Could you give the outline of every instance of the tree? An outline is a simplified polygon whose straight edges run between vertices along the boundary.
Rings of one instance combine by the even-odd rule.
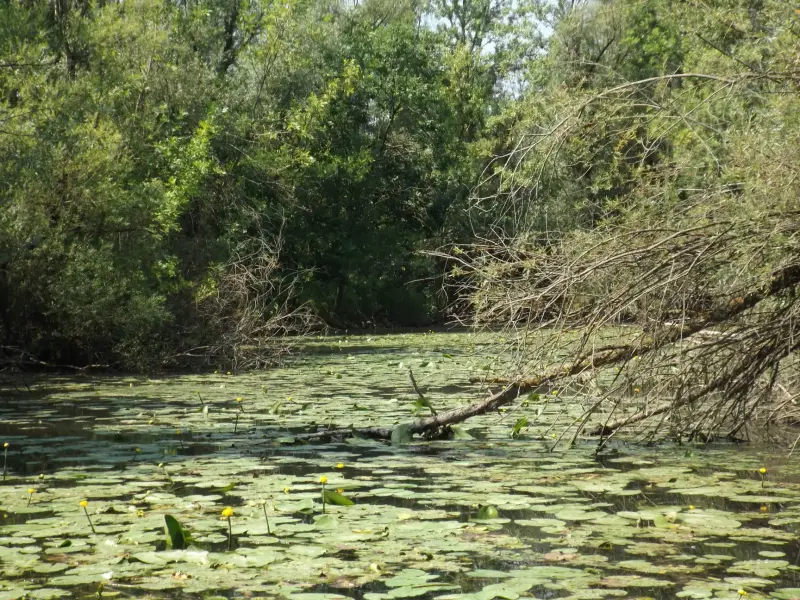
[[[627,3],[619,9],[623,24],[618,35],[631,75],[602,77],[600,85],[569,92],[556,85],[547,99],[529,105],[536,108],[522,126],[522,140],[496,173],[505,210],[497,220],[499,234],[455,257],[479,323],[500,323],[529,332],[519,336],[504,402],[540,385],[558,381],[594,398],[567,437],[574,440],[591,421],[595,434],[611,434],[625,426],[642,425],[645,436],[665,432],[679,438],[706,439],[715,435],[742,436],[755,418],[774,419],[797,385],[795,330],[798,256],[795,238],[798,142],[794,126],[798,103],[796,64],[799,39],[782,3],[719,3],[713,8],[667,3]],[[666,32],[682,30],[680,46],[664,43]],[[601,19],[594,6],[584,8],[592,18]],[[595,77],[596,59],[584,66]],[[649,28],[655,10],[660,29]],[[612,340],[604,339],[618,325]]]
[[[465,226],[461,212],[484,164],[488,120],[503,100],[502,82],[509,72],[513,6],[467,11],[462,40],[439,28],[430,6],[412,2],[321,3],[298,0],[279,4],[254,0],[198,0],[162,3],[145,0],[122,4],[67,0],[0,5],[0,169],[7,185],[0,192],[0,338],[5,358],[141,369],[202,364],[259,365],[269,363],[276,336],[307,330],[309,311],[333,324],[426,324],[442,315],[441,273],[435,260],[420,251],[441,245]]]
[[[667,435],[679,440],[708,440],[720,435],[741,440],[753,434],[752,424],[797,418],[791,410],[799,385],[797,368],[800,264],[797,235],[800,138],[796,135],[800,106],[797,67],[800,38],[783,2],[717,2],[713,9],[693,3],[610,3],[575,5],[552,40],[554,52],[542,60],[550,66],[567,47],[571,56],[586,45],[568,35],[590,36],[607,30],[610,9],[620,20],[603,57],[609,62],[622,51],[624,69],[601,76],[592,43],[591,59],[572,66],[578,87],[562,87],[567,68],[554,70],[555,83],[539,77],[531,98],[519,105],[518,142],[501,160],[486,185],[495,195],[476,193],[476,221],[495,217],[483,239],[457,248],[446,256],[454,265],[453,282],[470,302],[475,325],[506,325],[508,376],[488,381],[503,387],[483,400],[392,429],[373,428],[360,433],[374,437],[444,434],[450,425],[514,402],[548,402],[550,390],[581,400],[583,413],[552,442],[573,442],[584,432],[601,437],[598,449],[621,429],[649,439]],[[663,41],[681,30],[680,46]],[[314,434],[323,437],[348,434],[340,430]],[[659,29],[650,27],[657,14]]]
[[[7,185],[0,194],[0,237],[3,241],[0,276],[3,350],[11,358],[29,357],[55,364],[105,364],[135,368],[190,362],[188,351],[218,339],[217,320],[204,319],[203,300],[215,274],[225,281],[225,265],[238,247],[225,238],[241,217],[220,211],[227,184],[222,162],[215,150],[225,86],[207,53],[179,31],[186,8],[145,2],[125,6],[31,3],[0,6],[0,22],[4,31],[0,83],[3,128],[0,132],[0,167]],[[209,228],[202,218],[213,212],[220,216]],[[203,355],[206,360],[222,360],[220,355]]]

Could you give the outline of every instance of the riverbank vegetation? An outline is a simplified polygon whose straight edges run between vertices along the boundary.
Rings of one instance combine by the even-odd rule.
[[[0,338],[4,356],[24,361],[139,369],[209,363],[241,367],[262,364],[256,357],[238,360],[242,347],[270,349],[279,334],[305,332],[314,321],[339,326],[426,324],[443,318],[442,264],[417,253],[464,234],[466,200],[493,145],[489,122],[514,96],[506,84],[538,48],[538,31],[527,19],[528,8],[506,2],[477,4],[396,2],[340,3],[209,0],[176,3],[147,0],[119,3],[61,0],[1,4],[0,18]]]
[[[639,410],[596,430],[603,435],[643,421],[671,427],[678,437],[696,438],[721,429],[735,438],[758,416],[767,422],[795,407],[798,285],[800,14],[777,0],[509,2],[505,0],[335,3],[219,0],[106,2],[33,0],[0,4],[0,343],[4,362],[135,369],[213,366],[224,370],[264,366],[286,349],[289,337],[323,327],[416,326],[459,319],[472,325],[507,326],[514,349],[507,366],[507,400],[545,383],[571,385],[613,408],[624,390],[638,395]],[[627,327],[610,347],[597,342],[605,327]],[[612,383],[590,391],[609,372]]]

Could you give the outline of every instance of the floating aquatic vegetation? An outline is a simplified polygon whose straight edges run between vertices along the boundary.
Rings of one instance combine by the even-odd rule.
[[[152,378],[130,388],[128,380],[48,378],[2,403],[0,413],[9,445],[8,474],[0,500],[0,598],[53,598],[131,590],[141,596],[332,598],[361,597],[365,600],[558,597],[579,600],[616,597],[685,598],[737,598],[741,589],[751,598],[798,599],[797,537],[800,530],[800,466],[762,449],[741,447],[645,448],[621,443],[596,457],[593,444],[551,453],[546,431],[581,415],[580,401],[563,390],[509,411],[508,416],[484,415],[469,422],[455,440],[423,443],[404,438],[392,446],[361,439],[333,445],[285,445],[313,426],[396,426],[410,419],[417,396],[408,383],[408,364],[436,408],[445,410],[479,394],[480,385],[467,383],[487,362],[480,337],[449,334],[314,340],[311,350],[283,368],[260,373]],[[529,421],[512,440],[508,430],[523,417]]]

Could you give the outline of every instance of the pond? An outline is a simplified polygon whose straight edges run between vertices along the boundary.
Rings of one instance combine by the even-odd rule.
[[[560,424],[581,413],[580,400],[555,390],[526,405],[466,422],[460,439],[395,446],[371,441],[305,445],[291,444],[297,432],[329,425],[386,425],[407,421],[418,407],[407,375],[410,367],[436,409],[477,399],[482,390],[469,377],[495,370],[490,338],[458,333],[325,338],[308,341],[284,367],[262,372],[162,377],[44,377],[2,389],[0,441],[8,444],[0,501],[0,598],[116,597],[189,598],[389,599],[646,598],[800,598],[800,466],[784,449],[737,445],[645,447],[618,439],[598,457],[589,439],[570,449],[549,451]],[[172,515],[193,539],[188,549],[167,548],[164,515]],[[322,504],[320,478],[327,478],[326,489],[351,499],[354,505]],[[514,439],[509,434],[521,415],[531,424]]]

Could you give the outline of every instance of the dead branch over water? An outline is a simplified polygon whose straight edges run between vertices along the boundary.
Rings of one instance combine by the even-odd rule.
[[[497,235],[448,254],[454,279],[470,302],[476,324],[504,324],[511,347],[506,389],[492,405],[546,383],[574,383],[576,391],[594,398],[563,438],[573,441],[584,431],[604,437],[622,429],[649,437],[665,434],[681,439],[707,439],[717,436],[748,437],[751,423],[798,422],[796,404],[800,268],[799,219],[800,173],[793,159],[799,149],[795,136],[764,139],[751,131],[727,131],[724,135],[727,156],[712,156],[720,170],[706,174],[704,186],[689,186],[688,170],[696,180],[697,167],[674,158],[646,168],[639,162],[633,186],[613,201],[595,207],[594,224],[567,235],[541,226],[547,199],[535,200],[547,169],[553,167],[570,137],[601,126],[608,142],[609,122],[643,141],[643,122],[653,134],[682,124],[701,106],[741,102],[764,91],[748,77],[700,83],[673,95],[671,104],[664,103],[665,90],[645,81],[617,87],[592,97],[506,158],[495,194],[476,199],[476,210],[492,199],[507,206],[507,219],[497,224]],[[727,123],[705,123],[709,147],[721,145],[715,137]],[[782,83],[785,94],[798,94],[794,80],[786,77]],[[615,341],[602,342],[608,331],[617,331]],[[590,104],[594,111],[590,119],[581,117]]]
[[[503,158],[475,195],[475,218],[501,212],[483,240],[438,254],[451,265],[450,278],[464,303],[457,308],[478,327],[503,325],[506,342],[499,352],[503,389],[480,401],[411,422],[411,432],[425,435],[516,401],[521,395],[549,386],[568,387],[583,406],[581,414],[555,440],[572,443],[584,433],[600,436],[602,444],[619,431],[638,439],[708,440],[720,436],[747,440],[755,433],[770,436],[770,423],[800,424],[798,350],[800,343],[800,139],[783,125],[783,105],[766,112],[758,126],[744,127],[717,115],[776,94],[791,97],[799,95],[796,75],[775,72],[769,76],[748,74],[726,77],[682,76],[688,84],[675,87],[670,76],[615,86],[550,117]],[[580,182],[603,143],[630,151],[610,173],[616,178],[613,194],[598,194]],[[554,216],[567,211],[588,217],[585,226],[563,233]],[[676,128],[697,140],[697,147],[682,154],[671,149]],[[574,137],[593,140],[583,154],[567,149]],[[565,193],[562,178],[573,172],[578,182]],[[366,432],[371,437],[390,437],[389,428]]]

